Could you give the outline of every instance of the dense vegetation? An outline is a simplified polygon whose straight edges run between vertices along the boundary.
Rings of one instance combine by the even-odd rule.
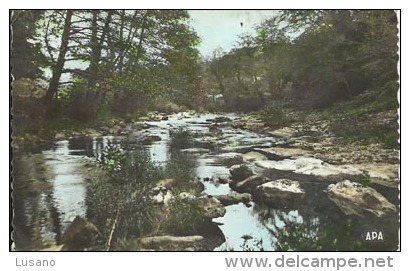
[[[370,93],[374,99],[381,101],[386,108],[395,108],[398,85],[397,65],[398,57],[397,17],[393,11],[360,11],[338,10],[316,11],[282,11],[256,28],[257,37],[243,36],[239,46],[228,54],[217,55],[208,63],[210,72],[213,76],[214,82],[213,87],[225,95],[228,108],[233,109],[251,110],[258,109],[265,104],[274,102],[305,109],[324,109],[336,102],[349,100],[361,94]]]
[[[49,131],[84,128],[101,124],[112,125],[134,121],[153,110],[169,113],[189,109],[198,111],[253,112],[267,126],[274,129],[293,124],[319,120],[329,122],[329,132],[347,142],[382,143],[383,147],[398,149],[396,118],[376,117],[380,114],[397,110],[398,71],[398,15],[392,10],[294,10],[272,11],[272,17],[255,27],[255,35],[240,36],[237,46],[229,52],[215,51],[213,57],[203,59],[197,48],[201,41],[190,25],[189,11],[180,10],[20,10],[11,12],[10,19],[13,31],[11,53],[11,72],[14,78],[12,112],[13,138],[30,134],[50,135]],[[174,182],[170,191],[175,195],[186,193],[197,196],[202,188],[192,182],[195,165],[189,156],[180,152],[181,148],[195,147],[193,134],[185,130],[170,131],[169,162],[164,168],[157,166],[143,149],[132,150],[110,144],[104,151],[104,158],[99,162],[106,176],[89,183],[88,217],[99,226],[104,238],[97,249],[111,250],[138,249],[139,244],[129,243],[139,237],[152,234],[199,234],[198,225],[207,221],[200,206],[175,197],[166,212],[154,204],[148,196],[156,186],[171,178]],[[316,229],[317,234],[312,235],[312,229],[297,224],[277,234],[278,250],[306,250],[361,249],[360,244],[352,243],[351,226],[348,222],[334,235],[326,229]],[[245,237],[243,250],[253,249]],[[364,177],[362,183],[370,186],[370,177]],[[261,246],[261,241],[257,240],[255,247]]]
[[[397,108],[398,75],[397,71],[398,45],[397,15],[394,11],[378,10],[342,10],[272,11],[272,17],[255,28],[257,35],[240,37],[238,45],[227,54],[216,50],[213,57],[206,60],[201,58],[196,47],[201,41],[189,24],[189,12],[180,10],[74,10],[42,11],[22,10],[12,12],[13,39],[11,57],[12,72],[15,79],[28,78],[45,90],[41,99],[31,99],[33,105],[20,108],[26,101],[19,101],[20,95],[16,94],[15,109],[16,119],[22,121],[21,126],[34,124],[33,120],[27,121],[33,110],[37,118],[74,120],[80,122],[92,122],[114,116],[128,120],[135,118],[152,108],[168,112],[188,108],[203,110],[248,111],[259,110],[269,106],[278,109],[289,107],[300,110],[325,109],[340,101],[353,101],[367,113]],[[209,102],[209,96],[223,94],[223,102]]]

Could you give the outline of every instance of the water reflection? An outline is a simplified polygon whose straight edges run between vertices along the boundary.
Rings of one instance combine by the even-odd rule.
[[[218,126],[219,131],[210,131],[209,127],[216,115],[209,114],[193,117],[185,117],[175,114],[165,121],[155,122],[146,122],[152,127],[142,131],[134,131],[129,138],[115,137],[80,138],[57,142],[35,153],[16,153],[13,159],[13,187],[14,231],[13,236],[17,250],[38,250],[59,241],[67,227],[77,215],[86,216],[91,211],[86,202],[87,192],[83,165],[101,158],[103,151],[109,142],[116,144],[123,143],[131,149],[140,146],[136,138],[143,136],[157,136],[161,139],[143,147],[150,153],[153,161],[163,166],[163,170],[168,170],[180,176],[186,171],[202,181],[205,188],[204,193],[210,195],[224,195],[232,192],[228,184],[224,184],[219,181],[230,176],[228,166],[220,162],[222,157],[219,146],[237,147],[272,144],[277,139],[225,126]],[[265,176],[277,179],[286,177],[299,181],[307,196],[304,202],[293,209],[279,209],[252,202],[249,207],[241,203],[225,207],[227,211],[224,217],[214,219],[224,234],[227,241],[215,250],[239,250],[248,249],[269,251],[278,249],[278,235],[284,228],[295,229],[293,225],[301,225],[308,228],[312,236],[327,228],[336,229],[346,221],[351,220],[353,224],[351,234],[356,240],[360,239],[364,231],[379,229],[386,233],[388,242],[373,245],[372,249],[393,250],[398,242],[397,231],[399,226],[397,217],[387,219],[350,217],[346,216],[327,197],[323,191],[326,187],[326,183],[318,183],[312,176],[290,175],[280,171],[266,173],[261,171]],[[195,135],[193,147],[208,148],[207,153],[195,152],[185,155],[191,159],[184,162],[182,167],[180,161],[185,161],[178,155],[180,150],[171,150],[169,130],[188,129]],[[230,118],[236,117],[230,114]]]

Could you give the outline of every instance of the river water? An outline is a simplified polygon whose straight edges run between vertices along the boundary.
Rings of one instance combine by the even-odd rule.
[[[109,141],[120,141],[123,137],[102,136],[71,139],[53,142],[49,146],[13,153],[13,225],[14,229],[13,238],[16,250],[39,250],[60,241],[64,232],[77,215],[87,216],[87,197],[86,178],[92,178],[92,167],[85,167],[93,163]],[[329,183],[316,180],[311,176],[299,176],[302,188],[306,191],[307,201],[290,209],[277,209],[253,202],[246,204],[241,203],[227,206],[225,216],[213,219],[225,236],[226,241],[214,250],[276,250],[278,246],[278,232],[293,225],[309,225],[311,235],[319,225],[328,229],[336,229],[349,220],[354,221],[356,226],[351,231],[359,240],[368,230],[382,230],[387,239],[369,248],[379,250],[395,250],[397,245],[398,222],[392,220],[381,220],[377,218],[346,216],[334,203],[329,200],[323,191]],[[239,155],[245,150],[268,147],[279,143],[281,139],[233,128],[223,122],[238,119],[239,115],[231,114],[222,115],[225,119],[216,120],[221,115],[209,114],[194,114],[180,113],[169,116],[168,120],[156,121],[146,121],[150,128],[136,131],[131,124],[129,128],[130,133],[129,137],[140,138],[147,135],[160,137],[161,140],[154,142],[146,147],[153,161],[164,167],[169,159],[169,131],[181,128],[196,134],[195,141],[200,148],[188,150],[196,160],[195,176],[204,183],[204,195],[223,195],[233,192],[228,184],[223,184],[216,180],[229,178],[229,167],[222,162],[224,158]],[[260,168],[251,161],[246,164],[256,172],[269,177],[271,173]]]

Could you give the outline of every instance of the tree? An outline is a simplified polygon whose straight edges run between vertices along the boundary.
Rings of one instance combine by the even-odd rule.
[[[314,107],[325,107],[336,101],[349,99],[371,89],[375,89],[387,82],[397,80],[397,71],[395,67],[397,62],[397,21],[395,13],[391,11],[333,10],[311,10],[307,11],[285,11],[261,25],[259,29],[261,34],[259,43],[268,62],[272,64],[272,69],[279,70],[287,65],[287,72],[277,75],[285,80],[291,80],[294,88],[293,95],[295,102]],[[272,45],[277,44],[281,37],[289,37],[291,43],[284,47],[287,51],[273,52]],[[287,63],[283,67],[280,63]],[[290,56],[290,61],[285,59]]]
[[[45,98],[45,103],[48,108],[52,105],[53,98],[57,93],[60,79],[64,66],[66,54],[68,50],[68,48],[71,26],[71,19],[73,14],[73,10],[67,10],[65,17],[62,36],[57,60],[55,64],[52,68],[52,75],[48,89]]]
[[[10,64],[14,78],[17,79],[25,77],[28,78],[39,78],[43,76],[42,70],[40,68],[44,63],[45,60],[40,48],[40,44],[33,42],[37,20],[41,19],[42,11],[36,10],[15,10],[10,13],[12,32],[11,41]]]
[[[191,102],[190,95],[184,95],[188,92],[197,96],[199,88],[198,52],[195,48],[199,40],[197,35],[187,26],[188,12],[180,10],[79,10],[75,11],[45,11],[37,28],[37,41],[43,45],[43,53],[47,54],[48,64],[52,72],[46,98],[47,107],[73,114],[76,119],[95,120],[100,108],[106,108],[123,116],[130,115],[154,96],[163,95],[178,96],[180,101],[187,104]],[[65,109],[60,106],[58,100],[62,97],[69,101],[64,103]],[[63,93],[58,91],[64,89]]]

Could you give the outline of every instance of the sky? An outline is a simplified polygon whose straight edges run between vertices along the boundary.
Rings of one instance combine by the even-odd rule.
[[[201,54],[205,57],[211,57],[215,49],[222,48],[224,52],[229,52],[239,40],[238,37],[243,34],[255,34],[254,27],[266,19],[271,18],[275,11],[271,10],[190,10],[189,13],[192,19],[191,24],[202,40],[202,42],[198,48]]]

